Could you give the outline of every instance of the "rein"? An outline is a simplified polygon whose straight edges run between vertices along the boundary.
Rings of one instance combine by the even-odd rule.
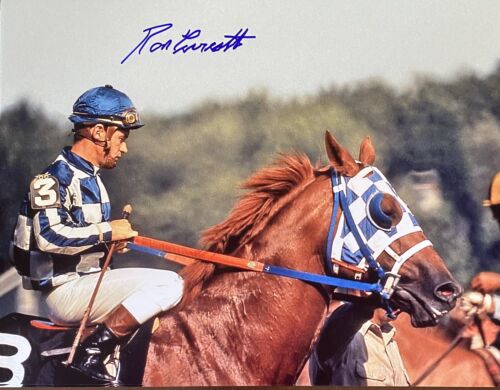
[[[291,269],[242,258],[196,249],[146,237],[138,236],[131,242],[127,242],[127,248],[144,253],[163,258],[170,261],[180,262],[177,257],[171,256],[171,254],[194,259],[233,267],[241,269],[271,274],[335,287],[353,289],[368,292],[380,292],[382,288],[379,283],[369,283],[344,279],[301,271]]]
[[[463,333],[470,324],[466,324],[460,331],[458,335],[453,339],[447,349],[436,359],[432,362],[429,366],[414,382],[411,386],[413,387],[417,386],[431,374],[437,367],[442,360],[451,353],[458,344],[462,341],[463,337]]]
[[[400,255],[396,253],[389,247],[390,243],[383,249],[395,262],[390,272],[384,271],[373,256],[356,223],[350,210],[346,195],[348,186],[344,178],[331,168],[331,179],[333,191],[333,205],[327,243],[327,260],[332,258],[332,248],[337,237],[334,237],[335,220],[339,207],[362,255],[366,260],[370,268],[376,272],[378,279],[375,283],[366,282],[306,272],[237,257],[192,248],[159,240],[139,236],[134,238],[132,242],[126,243],[129,249],[159,257],[185,265],[189,262],[187,258],[210,262],[252,271],[261,272],[339,288],[349,289],[379,294],[389,317],[396,318],[388,302],[400,279],[399,271],[404,262],[421,250],[433,244],[428,239],[418,243]],[[371,172],[375,172],[385,179],[374,167],[369,166],[364,168],[355,176],[351,180],[362,177]],[[330,275],[334,273],[334,263],[326,260],[326,266]],[[339,267],[339,262],[335,260],[335,266]]]

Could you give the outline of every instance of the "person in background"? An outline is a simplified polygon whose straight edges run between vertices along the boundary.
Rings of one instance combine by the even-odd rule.
[[[467,317],[487,315],[498,325],[500,322],[500,294],[497,293],[500,289],[500,274],[496,272],[486,271],[479,273],[473,277],[470,283],[471,291],[466,292],[461,299],[459,307],[464,311]],[[489,198],[483,201],[483,206],[490,208],[493,217],[497,222],[500,228],[500,171],[492,177],[489,189]],[[496,348],[500,348],[500,334],[497,332],[495,340],[493,344]],[[493,259],[491,260],[499,261],[499,258]]]
[[[409,380],[396,342],[394,338],[396,330],[391,324],[384,309],[372,307],[363,303],[345,303],[333,312],[326,321],[311,355],[309,363],[309,376],[312,385],[355,386],[409,386]]]

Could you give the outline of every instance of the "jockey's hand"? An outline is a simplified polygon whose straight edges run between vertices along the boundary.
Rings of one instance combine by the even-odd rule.
[[[116,241],[115,243],[115,247],[114,252],[117,253],[122,254],[130,252],[130,249],[127,248],[127,243],[129,242],[125,240],[123,241]]]
[[[479,292],[475,291],[469,291],[464,294],[461,299],[459,304],[459,308],[466,314],[466,317],[471,317],[475,315],[480,315],[485,313],[490,314],[494,312],[494,306],[495,308],[493,297],[489,294],[483,294]]]
[[[490,293],[500,289],[500,274],[493,272],[480,272],[472,279],[470,284],[472,289],[484,293]]]
[[[120,241],[129,239],[138,235],[138,232],[133,230],[130,223],[127,219],[120,219],[118,220],[114,220],[110,222],[112,230],[112,236],[111,241]]]

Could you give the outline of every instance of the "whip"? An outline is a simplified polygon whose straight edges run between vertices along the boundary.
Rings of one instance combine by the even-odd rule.
[[[85,328],[93,305],[101,283],[104,275],[111,261],[114,252],[116,247],[116,241],[111,243],[109,250],[95,287],[81,321],[80,326],[76,335],[69,355],[67,360],[62,364],[69,365],[73,362],[75,354],[77,348]],[[122,219],[128,219],[132,211],[132,207],[128,204],[124,206],[122,213]]]

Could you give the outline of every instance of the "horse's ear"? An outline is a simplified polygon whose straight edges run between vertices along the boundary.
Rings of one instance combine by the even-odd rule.
[[[366,136],[363,140],[360,147],[359,160],[363,163],[367,165],[371,165],[375,162],[376,156],[375,149],[371,141],[371,140],[370,136]]]
[[[334,169],[342,175],[349,176],[353,176],[359,172],[360,168],[348,151],[340,145],[332,135],[327,131],[325,133],[325,142],[326,150],[330,164]]]

